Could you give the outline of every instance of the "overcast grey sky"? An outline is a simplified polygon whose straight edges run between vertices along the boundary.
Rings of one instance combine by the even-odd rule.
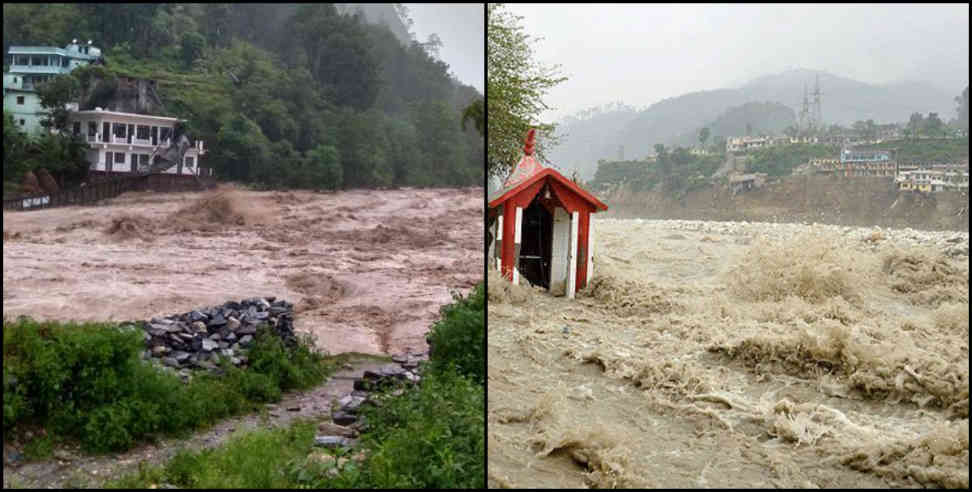
[[[485,47],[484,36],[485,8],[484,4],[405,4],[414,23],[412,30],[419,41],[424,42],[432,32],[437,34],[443,43],[440,53],[440,58],[449,65],[451,70],[459,80],[483,92],[485,73]]]
[[[600,5],[508,4],[508,10],[524,18],[519,22],[531,36],[544,38],[534,44],[534,59],[548,65],[559,64],[570,79],[550,91],[544,102],[554,108],[543,116],[550,121],[582,109],[619,100],[638,108],[688,92],[736,86],[756,77],[795,68],[817,69],[868,83],[925,80],[956,96],[968,84],[969,62],[969,4],[778,4],[690,4]]]

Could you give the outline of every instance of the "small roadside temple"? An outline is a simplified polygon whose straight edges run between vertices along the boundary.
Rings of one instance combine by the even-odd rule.
[[[523,277],[531,284],[541,286],[555,294],[573,298],[577,290],[584,288],[593,275],[593,235],[590,226],[591,214],[608,209],[607,205],[554,169],[544,166],[534,158],[535,129],[530,129],[527,135],[523,156],[501,188],[488,199],[488,220],[490,224],[490,237],[495,238],[487,254],[490,267],[498,269],[505,278],[518,285]]]

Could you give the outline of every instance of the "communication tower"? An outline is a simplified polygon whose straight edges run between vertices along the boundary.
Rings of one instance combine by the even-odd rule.
[[[822,127],[823,123],[822,119],[821,100],[822,93],[820,92],[819,79],[819,74],[817,74],[815,84],[813,95],[813,127]]]

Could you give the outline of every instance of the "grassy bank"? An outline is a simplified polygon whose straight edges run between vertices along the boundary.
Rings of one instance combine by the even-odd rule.
[[[187,488],[485,488],[485,405],[484,382],[485,288],[481,283],[471,295],[444,307],[442,320],[433,326],[430,336],[434,349],[430,360],[424,364],[422,381],[418,388],[397,395],[385,394],[381,407],[361,407],[369,425],[354,453],[325,451],[313,447],[316,422],[302,421],[287,427],[239,433],[224,445],[216,449],[183,452],[164,465],[144,467],[134,474],[105,485],[116,488],[151,488],[166,484]]]
[[[249,354],[250,367],[243,371],[226,362],[222,363],[223,375],[199,374],[185,385],[178,376],[139,358],[144,346],[142,331],[135,329],[125,329],[109,323],[74,323],[40,322],[21,317],[17,321],[3,320],[4,439],[20,435],[23,429],[39,436],[26,445],[28,458],[44,458],[56,441],[76,439],[87,452],[124,451],[141,442],[162,435],[181,435],[227,417],[255,409],[262,403],[278,401],[284,391],[311,387],[323,381],[336,365],[312,349],[312,340],[304,339],[293,349],[286,349],[278,338],[260,331]]]

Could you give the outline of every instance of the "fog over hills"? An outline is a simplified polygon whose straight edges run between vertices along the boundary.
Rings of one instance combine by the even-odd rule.
[[[929,83],[916,81],[879,85],[862,82],[823,71],[803,69],[794,69],[755,78],[739,87],[692,92],[665,99],[640,110],[622,104],[579,112],[558,122],[559,145],[548,152],[552,163],[562,169],[578,169],[585,178],[593,176],[598,159],[617,159],[622,145],[625,159],[641,158],[653,152],[653,146],[658,143],[669,145],[691,145],[700,128],[711,125],[729,110],[750,103],[780,103],[799,115],[805,86],[810,93],[819,76],[823,123],[848,126],[855,121],[871,119],[878,123],[905,122],[912,113],[938,112],[945,122],[955,116],[953,98],[957,94],[949,94]],[[787,125],[774,124],[769,129],[777,132]]]

